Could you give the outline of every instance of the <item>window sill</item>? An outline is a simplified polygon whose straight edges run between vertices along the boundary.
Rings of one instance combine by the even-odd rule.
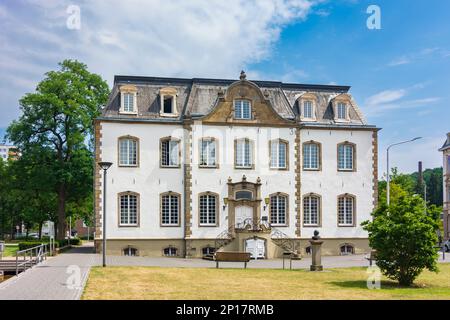
[[[177,113],[160,113],[160,116],[163,117],[177,117],[180,115]]]
[[[219,167],[219,165],[216,165],[212,166],[214,165],[209,166],[205,165],[199,165],[198,167],[201,169],[218,169]]]
[[[310,122],[317,122],[317,119],[315,118],[300,118],[301,121]]]
[[[199,227],[206,227],[211,228],[218,227],[218,225],[216,224],[199,224]]]
[[[289,225],[287,224],[280,224],[270,223],[270,226],[279,227],[289,227]]]
[[[338,224],[338,227],[348,227],[346,228],[351,227],[355,227],[355,225],[351,224],[353,225],[348,225]]]
[[[160,168],[165,169],[178,169],[182,166],[179,165],[175,166],[167,166],[161,165]]]
[[[246,167],[235,166],[234,169],[241,170],[254,170],[254,166]]]
[[[122,228],[136,228],[140,226],[138,224],[128,225],[123,224],[119,224],[119,227]]]
[[[180,227],[180,224],[161,224],[160,227]]]
[[[356,172],[356,170],[352,169],[337,169],[338,172]]]
[[[290,169],[287,167],[279,167],[281,168],[273,167],[269,167],[269,170],[282,171],[287,171]]]
[[[138,114],[136,110],[136,112],[123,111],[119,111],[119,114],[132,115],[136,115]]]
[[[303,171],[321,171],[321,169],[319,168],[314,169],[310,168],[303,168]]]
[[[140,166],[136,165],[129,165],[119,164],[118,167],[123,168],[137,168]]]

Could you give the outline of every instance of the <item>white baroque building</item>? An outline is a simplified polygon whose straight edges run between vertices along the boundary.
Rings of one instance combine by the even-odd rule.
[[[347,254],[369,252],[368,236],[359,223],[370,218],[377,201],[377,127],[368,124],[346,86],[293,84],[269,81],[248,81],[243,71],[239,80],[162,78],[127,76],[116,76],[109,101],[101,116],[95,120],[96,162],[105,161],[113,163],[107,174],[107,195],[103,194],[103,175],[97,165],[95,177],[96,249],[101,252],[103,199],[106,195],[107,253],[119,255],[210,257],[215,250],[248,251],[256,258],[276,258],[287,252],[302,256],[310,252],[308,240],[316,229],[324,241],[322,250],[326,254]]]
[[[443,155],[443,221],[444,237],[443,235],[444,240],[450,239],[450,132],[448,132],[446,139],[443,145],[439,150]]]

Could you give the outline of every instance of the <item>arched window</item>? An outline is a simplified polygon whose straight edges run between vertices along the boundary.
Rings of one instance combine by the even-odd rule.
[[[320,225],[320,213],[321,207],[320,209],[321,204],[319,196],[314,194],[309,194],[309,195],[303,197],[303,222],[304,226],[316,226]]]
[[[354,249],[353,245],[349,244],[344,244],[340,246],[340,254],[343,255],[349,255],[354,254]]]
[[[347,194],[338,197],[338,226],[354,226],[355,224],[355,197],[351,195]]]
[[[277,194],[271,195],[270,198],[270,223],[273,225],[279,225],[283,226],[287,225],[288,203],[288,196],[284,194],[278,193]]]
[[[338,171],[355,171],[355,167],[356,149],[355,144],[348,142],[345,142],[338,145],[337,151]]]
[[[128,227],[138,226],[139,220],[139,194],[132,192],[124,192],[119,194],[119,226]]]
[[[270,141],[270,168],[273,169],[287,169],[288,167],[288,142],[284,140],[278,139]]]
[[[161,194],[161,226],[180,226],[180,195],[176,193],[172,192],[169,192]]]
[[[118,139],[118,146],[119,166],[124,167],[137,167],[139,158],[139,139],[135,137],[127,136],[123,136]]]
[[[123,255],[128,256],[137,256],[138,254],[138,250],[136,248],[130,247],[128,247],[123,249]]]
[[[254,164],[253,159],[253,142],[250,140],[246,138],[242,139],[236,139],[235,142],[235,168],[240,169],[252,169]]]
[[[168,256],[170,257],[177,256],[178,251],[177,248],[173,247],[166,247],[168,248],[164,248],[163,251],[164,256]]]
[[[199,198],[199,226],[216,226],[218,221],[218,206],[219,202],[217,194],[208,192],[200,195]]]
[[[317,142],[311,141],[303,143],[303,169],[306,170],[320,170],[321,166],[321,144]]]
[[[160,139],[160,161],[161,167],[170,168],[178,168],[180,165],[180,140],[172,137],[166,137]]]
[[[209,247],[206,247],[202,248],[202,255],[211,255],[215,253],[215,248],[213,247],[207,246]]]
[[[236,191],[235,195],[235,199],[238,200],[252,200],[253,198],[253,193],[250,191],[246,190],[242,190],[240,191]]]
[[[239,100],[234,100],[234,118],[237,119],[251,119],[251,102],[248,100],[241,99]]]

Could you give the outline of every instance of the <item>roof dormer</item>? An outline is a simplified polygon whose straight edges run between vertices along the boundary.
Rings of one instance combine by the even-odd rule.
[[[337,122],[349,122],[350,120],[350,109],[352,105],[350,95],[346,94],[341,94],[336,97],[332,100],[332,105],[334,116],[334,121]]]
[[[178,116],[177,103],[176,99],[177,97],[177,91],[175,88],[171,87],[165,87],[160,89],[159,93],[160,99],[160,115],[164,117],[176,117]]]
[[[120,108],[119,113],[124,114],[137,114],[137,89],[135,85],[130,85],[126,84],[128,85],[123,85],[119,87],[120,97]]]
[[[317,97],[315,94],[307,92],[303,94],[297,99],[301,121],[317,121],[317,111],[318,107],[317,106],[318,102],[317,101]]]

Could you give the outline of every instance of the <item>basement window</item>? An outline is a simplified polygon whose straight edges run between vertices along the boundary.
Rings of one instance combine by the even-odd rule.
[[[167,247],[166,249],[165,247],[163,251],[164,255],[165,256],[171,256],[169,257],[177,256],[177,249],[173,247]]]

